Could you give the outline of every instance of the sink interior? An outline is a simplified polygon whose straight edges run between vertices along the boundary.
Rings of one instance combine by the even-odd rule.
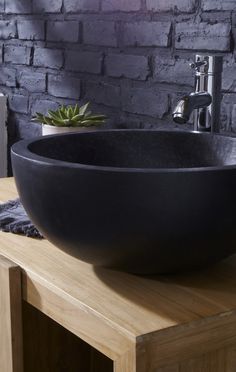
[[[201,134],[185,132],[167,132],[138,130],[126,131],[118,130],[116,131],[100,131],[75,134],[70,134],[54,136],[37,140],[29,145],[29,150],[36,154],[47,158],[59,160],[67,162],[104,167],[129,168],[190,168],[223,166],[236,164],[236,153],[233,138],[217,135]]]

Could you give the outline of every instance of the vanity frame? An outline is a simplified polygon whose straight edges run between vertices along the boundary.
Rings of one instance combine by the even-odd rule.
[[[83,341],[82,349],[86,345],[113,361],[110,368],[108,360],[97,357],[97,365],[93,361],[93,367],[82,366],[81,372],[106,372],[111,370],[118,372],[235,372],[236,368],[236,255],[219,264],[204,271],[175,276],[141,277],[104,269],[94,269],[92,266],[64,253],[46,240],[38,240],[1,232],[0,237],[0,368],[1,372],[27,372],[24,364],[29,356],[24,348],[31,343],[24,339],[26,333],[23,327],[33,327],[30,311],[34,311],[45,320],[55,322],[55,327],[61,327]],[[17,196],[14,180],[10,178],[0,179],[0,201],[4,202]],[[37,335],[44,338],[45,352],[49,349],[47,336]],[[36,366],[40,361],[34,361]]]

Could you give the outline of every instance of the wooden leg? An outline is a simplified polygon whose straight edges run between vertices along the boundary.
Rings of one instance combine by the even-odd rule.
[[[134,348],[131,350],[127,351],[127,353],[114,362],[114,372],[134,372],[138,371],[143,372],[144,370],[140,368],[137,371],[136,366],[136,355],[135,348]]]
[[[20,267],[0,255],[0,372],[23,372],[23,352],[22,329],[21,294],[21,272]]]

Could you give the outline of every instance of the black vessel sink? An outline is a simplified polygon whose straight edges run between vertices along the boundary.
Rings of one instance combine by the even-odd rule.
[[[202,267],[225,257],[236,251],[236,138],[207,134],[180,132],[163,132],[152,130],[103,130],[99,131],[49,136],[19,142],[12,147],[12,160],[15,179],[21,200],[29,216],[45,237],[63,250],[93,264],[141,274],[174,272]]]

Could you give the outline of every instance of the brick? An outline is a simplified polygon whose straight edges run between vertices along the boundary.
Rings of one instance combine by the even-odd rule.
[[[231,92],[236,92],[236,66],[235,59],[236,58],[232,57],[228,59],[224,62],[222,77],[222,89]]]
[[[54,111],[58,108],[59,104],[53,101],[45,99],[37,99],[31,102],[31,114],[34,116],[37,112],[40,113],[44,114],[44,115],[48,113],[48,110],[52,110]]]
[[[220,11],[231,11],[236,10],[236,4],[235,0],[223,0],[225,1],[219,0],[204,0],[202,4],[202,9],[205,11],[209,11],[213,10]]]
[[[140,80],[146,80],[149,73],[148,61],[147,57],[135,55],[115,54],[111,54],[107,56],[105,61],[106,65],[106,72],[108,76],[117,77],[121,78],[122,77]]]
[[[159,55],[154,58],[154,76],[155,80],[161,83],[172,83],[182,85],[193,85],[194,81],[194,74],[188,64],[193,61],[190,59],[182,59],[177,56],[173,58]]]
[[[64,0],[64,4],[65,10],[67,13],[73,13],[89,11],[95,12],[99,11],[99,0]]]
[[[95,21],[91,22],[84,22],[83,29],[84,39],[84,43],[87,44],[102,46],[109,46],[113,47],[117,46],[117,40],[115,26],[115,22],[109,21]]]
[[[120,87],[118,86],[113,85],[105,83],[88,82],[86,86],[86,98],[99,104],[102,104],[106,106],[116,107],[120,107],[121,100],[121,96]]]
[[[42,135],[42,126],[39,124],[34,123],[29,120],[27,122],[27,119],[14,118],[14,123],[16,131],[16,135],[18,139],[29,139],[38,137]]]
[[[177,49],[205,50],[224,51],[230,51],[230,40],[231,28],[230,24],[224,23],[219,23],[211,24],[204,22],[198,24],[196,23],[184,22],[176,25],[176,35],[175,40]]]
[[[232,112],[232,108],[236,101],[236,94],[234,93],[224,93],[223,96],[221,103],[221,129],[224,131],[231,131],[231,124]]]
[[[102,3],[102,10],[105,11],[124,11],[122,12],[138,11],[141,7],[141,0],[128,0],[130,1],[124,0],[112,0],[114,1],[108,0],[103,0]]]
[[[231,130],[231,105],[227,104],[226,105],[223,101],[221,104],[221,113],[220,122],[220,126],[222,130]],[[235,128],[236,130],[236,127]]]
[[[231,122],[232,130],[235,134],[236,132],[236,104],[234,104],[232,108],[232,120]]]
[[[30,92],[45,92],[46,88],[46,78],[45,74],[37,72],[32,72],[34,71],[30,72],[23,72],[19,75],[18,82],[20,87],[25,89]]]
[[[18,94],[13,94],[15,95],[10,96],[8,101],[10,110],[14,111],[15,112],[26,114],[28,113],[28,98],[29,97]]]
[[[20,46],[14,46],[8,45],[4,47],[4,58],[5,62],[9,62],[13,64],[18,64],[29,65],[30,63],[30,58],[31,48]]]
[[[16,31],[17,33],[16,27],[16,23],[13,21],[0,21],[0,39],[6,39],[15,38],[16,36]]]
[[[151,11],[158,12],[163,12],[174,11],[190,13],[195,11],[196,5],[196,0],[167,0],[163,1],[151,0],[147,0],[147,9]]]
[[[127,23],[124,26],[124,44],[128,46],[148,46],[146,47],[158,46],[167,47],[169,44],[169,40],[171,28],[171,22],[155,22],[139,21],[141,22]]]
[[[16,70],[11,68],[5,67],[1,67],[0,72],[0,85],[4,85],[8,87],[15,87],[16,85]]]
[[[160,90],[153,88],[128,88],[130,89],[125,89],[122,95],[122,108],[126,111],[131,113],[145,115],[160,118],[162,118],[168,110],[168,94],[160,92]]]
[[[79,23],[76,21],[50,21],[48,22],[47,35],[47,40],[51,41],[60,42],[78,42],[79,34]]]
[[[14,14],[27,14],[31,13],[31,0],[5,0],[5,13]]]
[[[26,40],[43,40],[45,39],[44,22],[45,21],[37,20],[30,20],[28,21],[18,21],[17,24],[18,33],[19,39]]]
[[[50,68],[54,69],[58,69],[62,68],[63,64],[63,54],[61,50],[52,49],[46,48],[35,48],[34,53],[33,64],[34,66]]]
[[[4,7],[5,3],[4,5],[4,0],[0,0],[0,13],[4,13],[4,9],[5,5]]]
[[[80,81],[78,78],[63,76],[59,76],[49,75],[48,80],[48,93],[52,95],[52,96],[64,98],[79,99],[81,94]]]
[[[95,74],[99,74],[101,73],[102,61],[102,54],[98,52],[83,52],[69,51],[66,53],[66,57],[65,68],[66,70],[82,72],[86,72]]]
[[[62,8],[62,0],[33,0],[33,12],[36,13],[60,13]]]

